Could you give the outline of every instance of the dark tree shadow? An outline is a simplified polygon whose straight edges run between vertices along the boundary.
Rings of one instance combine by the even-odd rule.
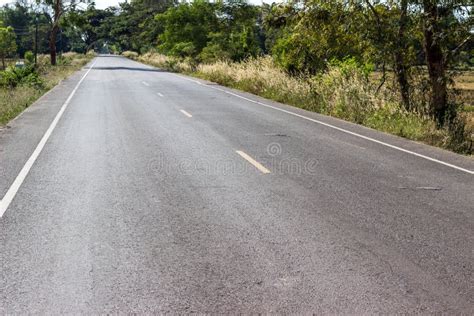
[[[94,68],[93,66],[93,70],[107,70],[112,71],[116,70],[135,71],[154,72],[167,72],[167,71],[159,69],[155,69],[140,67],[126,67],[122,66],[110,67],[99,67],[95,66]]]

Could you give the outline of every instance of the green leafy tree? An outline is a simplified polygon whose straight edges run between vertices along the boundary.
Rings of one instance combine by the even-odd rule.
[[[170,8],[165,12],[156,16],[156,19],[159,24],[163,25],[164,31],[159,37],[159,49],[164,52],[174,55],[196,57],[208,43],[208,36],[211,32],[219,29],[218,19],[216,15],[216,8],[217,4],[204,1],[196,1],[192,3],[184,3],[178,6]]]
[[[240,1],[211,3],[206,1],[196,1],[192,3],[184,3],[169,9],[165,12],[156,16],[157,23],[163,27],[163,32],[159,36],[159,48],[162,52],[181,57],[189,57],[208,62],[220,59],[242,60],[247,57],[255,56],[261,53],[263,44],[259,36],[259,30],[258,19],[260,15],[259,8]]]
[[[14,32],[12,27],[8,26],[9,27],[0,27],[0,57],[2,61],[2,66],[4,70],[6,66],[5,62],[5,58],[9,57],[16,53],[17,46],[16,43],[16,37],[15,32]]]
[[[107,10],[96,9],[94,3],[91,3],[86,10],[76,10],[68,12],[65,16],[61,25],[69,39],[69,48],[74,51],[86,53],[90,49],[93,47],[101,47],[105,42],[110,41],[108,34],[103,32],[101,28],[105,21],[107,19],[114,16],[114,12],[111,10],[105,9]]]
[[[220,59],[230,59],[234,61],[239,61],[249,57],[257,56],[263,52],[264,43],[260,35],[261,28],[259,24],[260,12],[259,8],[241,1],[235,1],[231,2],[222,2],[215,6],[215,13],[218,18],[218,29],[208,34],[208,42],[200,54],[201,59],[205,61],[212,61]]]
[[[99,37],[105,38],[118,49],[123,50],[131,50],[139,52],[144,52],[158,46],[158,36],[163,32],[163,26],[154,19],[155,15],[164,12],[169,8],[175,6],[175,0],[136,0],[129,2],[122,2],[119,9],[111,8],[105,9],[113,14],[107,17],[101,24],[98,30]]]
[[[25,51],[33,49],[34,39],[34,33],[32,28],[34,16],[31,11],[29,6],[25,3],[21,2],[16,2],[10,5],[5,5],[0,12],[1,19],[3,20],[4,24],[10,26],[14,29],[16,36],[16,42],[19,56],[23,56]]]
[[[328,62],[333,59],[341,60],[350,56],[363,63],[367,57],[366,53],[370,44],[363,36],[360,28],[367,27],[361,22],[365,19],[359,6],[349,2],[336,0],[330,2],[318,0],[310,0],[302,3],[296,2],[276,6],[267,14],[265,19],[266,29],[278,28],[278,32],[273,31],[274,37],[271,52],[279,64],[292,72],[306,72],[315,73],[325,68]]]

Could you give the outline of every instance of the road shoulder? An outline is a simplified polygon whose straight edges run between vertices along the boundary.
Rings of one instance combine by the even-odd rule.
[[[65,79],[38,99],[4,127],[0,129],[0,196],[2,198],[32,153],[64,103],[84,74],[93,62],[91,60],[88,64]]]

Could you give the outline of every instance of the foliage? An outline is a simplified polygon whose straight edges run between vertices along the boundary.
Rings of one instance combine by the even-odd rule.
[[[50,57],[46,55],[38,55],[38,64],[36,68],[31,67],[19,68],[7,68],[9,70],[0,72],[0,126],[5,124],[17,115],[47,91],[56,85],[62,80],[81,67],[90,60],[94,56],[85,56],[81,54],[68,53],[64,55],[63,62],[54,67],[50,65]],[[5,85],[3,80],[10,81]]]
[[[97,29],[97,35],[105,41],[109,45],[114,47],[110,50],[119,51],[131,50],[143,53],[157,45],[158,36],[162,33],[162,25],[156,22],[154,18],[156,14],[164,12],[175,4],[175,0],[137,0],[130,2],[121,2],[119,8],[109,8],[105,10],[109,15],[101,24]]]
[[[5,59],[15,53],[17,48],[15,40],[16,36],[14,32],[12,27],[8,26],[9,27],[0,27],[0,57],[2,61],[2,66],[4,70],[5,68]]]
[[[24,55],[24,57],[26,64],[30,65],[34,64],[34,53],[30,51],[26,51]]]
[[[122,51],[122,56],[133,59],[136,59],[137,58],[139,54],[135,52],[131,51],[124,51],[123,53]]]
[[[163,32],[159,37],[159,50],[164,53],[183,58],[189,57],[206,62],[210,62],[222,59],[227,59],[236,61],[249,57],[258,55],[261,51],[261,44],[258,35],[259,30],[257,23],[259,12],[257,8],[244,2],[221,2],[211,3],[201,0],[190,3],[184,3],[169,9],[165,12],[156,16],[156,22],[163,26]]]
[[[104,10],[96,9],[93,5],[89,5],[86,10],[80,11],[76,10],[68,12],[62,22],[62,27],[66,36],[67,36],[69,40],[66,45],[66,48],[76,52],[83,53],[92,48],[97,48],[99,51],[105,43],[106,44],[108,40],[107,35],[102,26],[108,18],[113,17],[114,13],[112,10]]]
[[[171,8],[164,13],[156,16],[156,19],[159,24],[163,25],[164,29],[163,33],[159,37],[159,47],[160,51],[176,56],[184,57],[189,56],[196,57],[207,44],[209,33],[218,28],[218,20],[215,11],[216,4],[203,1],[196,1],[192,3],[186,3]]]
[[[361,61],[365,59],[369,44],[360,30],[367,27],[360,23],[363,16],[359,6],[348,2],[335,0],[330,2],[318,0],[304,1],[303,6],[296,2],[274,7],[265,18],[267,28],[279,28],[280,32],[275,41],[271,51],[278,63],[290,71],[306,72],[315,73],[325,68],[330,59],[340,59],[351,56]]]
[[[34,20],[34,16],[27,6],[19,2],[15,2],[14,4],[10,5],[5,5],[0,11],[0,20],[2,20],[5,26],[9,26],[13,28],[16,36],[15,40],[19,55],[22,56],[26,50],[32,50],[33,46],[34,39],[33,35],[35,34],[31,32]]]
[[[11,88],[15,87],[18,85],[22,84],[36,86],[41,86],[42,82],[35,70],[32,66],[26,66],[22,68],[9,67],[4,71],[0,72],[0,87],[4,87]]]

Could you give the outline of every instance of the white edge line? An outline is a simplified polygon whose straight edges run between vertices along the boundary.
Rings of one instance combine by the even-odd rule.
[[[142,84],[146,85],[144,86],[149,86],[149,84],[147,82],[143,81],[142,80]]]
[[[465,172],[469,174],[474,174],[473,170],[466,169],[449,163],[433,158],[393,145],[384,142],[376,139],[353,132],[321,121],[304,116],[299,114],[270,105],[244,97],[240,95],[212,86],[206,85],[196,80],[191,79],[180,75],[174,74],[177,76],[185,80],[191,81],[200,85],[207,87],[211,89],[217,90],[236,97],[246,100],[246,101],[261,105],[279,111],[298,117],[308,120],[345,133],[382,145],[390,148],[410,154],[433,162]]]
[[[86,73],[82,77],[77,84],[64,103],[52,122],[35,149],[21,170],[3,198],[0,202],[0,219],[8,208],[29,172],[38,157],[42,151],[45,145],[55,128],[67,107],[78,89],[80,85],[89,73],[93,68],[97,60],[92,63],[92,64]]]
[[[188,117],[190,118],[193,116],[191,114],[184,110],[181,110],[179,111]]]
[[[263,173],[266,174],[267,174],[271,173],[268,169],[258,162],[251,157],[249,155],[242,151],[237,150],[236,153],[237,153],[243,158],[246,160]]]

